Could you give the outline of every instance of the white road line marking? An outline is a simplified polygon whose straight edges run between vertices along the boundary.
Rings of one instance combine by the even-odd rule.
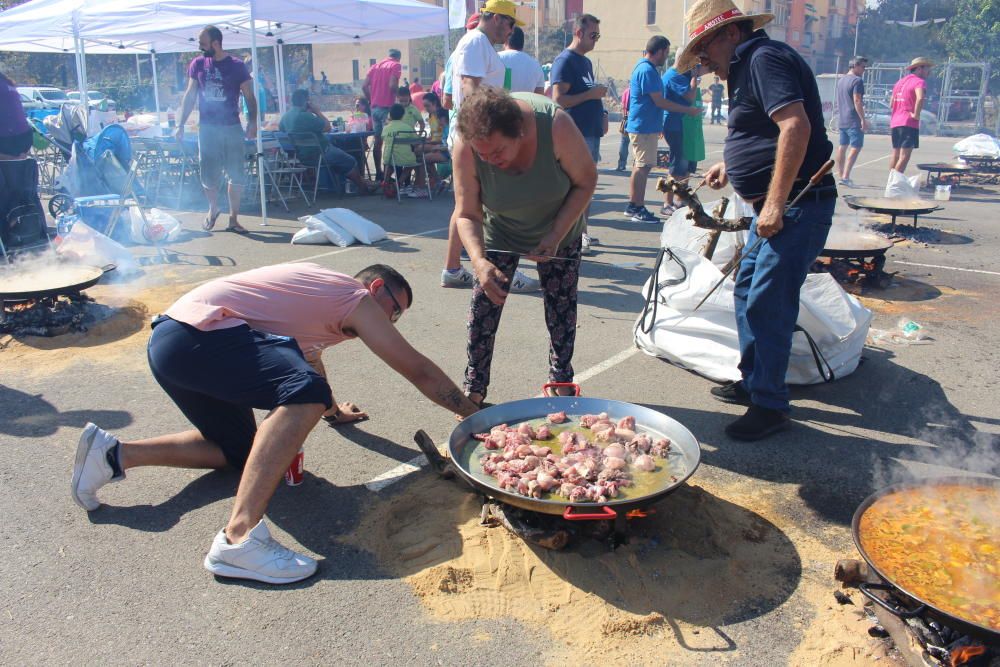
[[[577,384],[581,384],[586,381],[607,370],[625,361],[639,351],[637,347],[632,347],[623,351],[604,361],[576,375],[574,379]]]
[[[428,463],[426,456],[422,454],[417,457],[390,470],[376,477],[365,484],[365,487],[371,491],[376,492],[380,491],[419,469]]]
[[[874,159],[864,163],[854,165],[854,167],[861,167],[873,164],[880,161],[887,159],[891,156],[885,154],[884,156]]]
[[[307,257],[292,260],[288,263],[294,263],[305,262],[365,247],[369,247],[362,244],[358,244]],[[411,238],[421,237],[431,235],[442,231],[446,231],[449,227],[445,227],[414,234],[398,236],[389,235],[392,240],[401,240]],[[378,247],[376,244],[370,247]]]
[[[365,487],[371,491],[378,492],[399,481],[408,475],[417,471],[428,463],[426,456],[422,454],[407,462],[401,464],[365,483]],[[638,348],[629,348],[576,375],[575,381],[579,384],[625,361],[638,352]]]
[[[931,264],[918,263],[896,260],[891,260],[895,263],[898,264],[921,267],[934,268],[956,271],[963,272],[967,272],[990,275],[1000,276],[1000,272],[972,269]]]

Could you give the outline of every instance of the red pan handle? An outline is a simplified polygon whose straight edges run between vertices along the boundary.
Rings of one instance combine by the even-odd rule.
[[[608,520],[617,518],[617,512],[613,509],[607,506],[600,507],[601,513],[573,513],[574,506],[567,506],[562,516],[565,520],[574,521],[597,520]]]
[[[575,390],[574,396],[580,397],[581,393],[581,389],[580,384],[568,382],[550,382],[542,385],[542,391],[543,395],[548,396],[548,389],[555,388],[570,387]]]

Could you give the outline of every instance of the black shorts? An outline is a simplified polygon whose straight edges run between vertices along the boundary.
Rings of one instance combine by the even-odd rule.
[[[900,127],[895,127],[891,129],[891,136],[892,148],[896,149],[905,148],[919,148],[919,129],[905,126]]]
[[[270,410],[282,405],[299,404],[323,404],[328,410],[332,405],[332,393],[326,380],[309,366],[294,339],[255,331],[246,325],[206,332],[161,315],[153,321],[153,331],[148,346],[148,360],[155,379],[197,430],[208,440],[218,445],[231,465],[242,470],[249,455],[256,432],[256,424],[252,408]]]

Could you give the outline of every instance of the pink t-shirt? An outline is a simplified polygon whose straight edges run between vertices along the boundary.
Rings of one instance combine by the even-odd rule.
[[[248,324],[254,330],[294,338],[305,356],[314,357],[325,348],[353,337],[342,331],[342,324],[369,292],[362,283],[354,278],[311,263],[287,263],[260,268],[217,279],[198,287],[184,295],[163,314],[203,331],[211,331]]]
[[[919,128],[919,121],[912,119],[911,115],[916,107],[916,89],[926,89],[926,83],[923,78],[911,73],[898,81],[893,88],[892,97],[890,127],[906,127]]]
[[[401,76],[401,64],[391,58],[387,58],[374,65],[369,71],[368,76],[371,107],[390,107],[395,103],[399,80]],[[397,81],[397,88],[393,89],[390,86],[394,77]]]

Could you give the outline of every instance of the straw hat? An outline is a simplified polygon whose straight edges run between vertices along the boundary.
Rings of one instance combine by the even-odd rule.
[[[934,63],[928,58],[924,57],[918,57],[913,59],[906,69],[911,71],[917,67],[924,66],[933,67]]]
[[[518,20],[516,14],[516,4],[510,0],[487,0],[480,10],[482,12],[488,12],[507,16],[514,19],[516,25],[522,27],[526,25],[523,21]]]
[[[775,15],[768,13],[746,15],[730,0],[698,0],[685,16],[685,22],[689,32],[688,42],[681,57],[677,59],[675,67],[678,71],[689,71],[699,60],[697,56],[701,42],[712,35],[721,27],[739,21],[752,20],[754,30],[759,29],[773,20]]]

